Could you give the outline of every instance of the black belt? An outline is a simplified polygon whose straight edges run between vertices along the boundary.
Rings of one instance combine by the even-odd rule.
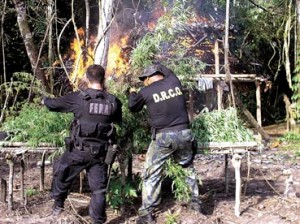
[[[187,129],[189,129],[189,125],[185,123],[185,124],[176,125],[174,126],[160,129],[156,129],[156,134],[161,133],[176,131],[181,131]]]

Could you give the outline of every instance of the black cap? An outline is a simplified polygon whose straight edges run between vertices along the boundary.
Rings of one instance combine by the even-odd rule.
[[[144,78],[148,77],[158,72],[162,74],[163,74],[162,69],[162,65],[160,64],[156,64],[152,65],[148,66],[150,67],[145,68],[143,72],[138,78],[142,81],[144,80]]]

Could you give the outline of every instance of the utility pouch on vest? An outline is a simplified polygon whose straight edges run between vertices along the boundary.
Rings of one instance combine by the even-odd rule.
[[[102,154],[104,155],[107,150],[108,145],[107,141],[103,141],[94,139],[86,139],[82,141],[83,145],[83,149],[85,150],[88,150],[91,154],[92,155],[96,156],[97,155]]]
[[[70,152],[73,150],[74,144],[73,140],[69,137],[67,137],[64,139],[66,150]]]
[[[116,157],[118,150],[118,146],[115,144],[111,145],[109,145],[105,159],[105,163],[108,165],[114,164],[113,163]]]

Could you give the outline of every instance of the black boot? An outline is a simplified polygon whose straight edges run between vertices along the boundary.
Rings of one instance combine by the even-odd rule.
[[[193,197],[189,205],[189,208],[194,211],[196,212],[200,212],[201,214],[201,205],[202,203],[200,199],[195,197]]]
[[[156,223],[155,220],[154,216],[150,213],[149,214],[142,216],[138,216],[140,217],[136,220],[136,224],[154,224]]]
[[[54,203],[52,209],[52,215],[57,216],[61,214],[63,212],[64,208],[64,203],[60,201],[54,201]]]
[[[57,216],[61,214],[63,212],[64,208],[57,206],[54,205],[52,211],[52,215]]]

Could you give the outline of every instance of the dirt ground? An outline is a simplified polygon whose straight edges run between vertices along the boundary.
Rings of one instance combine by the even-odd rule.
[[[162,202],[155,214],[158,223],[178,224],[219,223],[233,224],[238,223],[253,223],[257,224],[300,223],[300,175],[299,171],[300,165],[299,149],[293,150],[287,150],[283,149],[284,144],[276,141],[277,136],[281,135],[284,128],[276,126],[265,130],[275,137],[271,144],[260,153],[256,152],[251,152],[251,164],[249,176],[247,173],[247,166],[246,157],[243,157],[241,170],[242,174],[242,196],[240,210],[242,214],[238,217],[234,215],[235,195],[235,183],[234,170],[229,160],[229,192],[225,194],[224,165],[224,155],[196,155],[195,166],[201,180],[200,190],[202,201],[202,213],[197,213],[191,210],[184,204],[175,200],[170,191],[170,185],[164,182],[162,193]],[[89,193],[80,194],[75,191],[70,194],[65,205],[65,211],[58,217],[53,217],[51,213],[52,201],[49,194],[52,170],[52,166],[46,166],[46,188],[44,192],[39,192],[39,169],[36,158],[31,158],[27,164],[27,168],[25,172],[25,187],[28,192],[35,192],[32,196],[28,196],[25,205],[20,199],[20,176],[18,167],[16,167],[16,174],[14,183],[14,202],[13,211],[9,212],[5,203],[0,203],[0,224],[8,223],[21,224],[42,224],[90,223],[87,209],[89,198]],[[130,205],[124,205],[124,212],[115,211],[110,208],[107,209],[108,219],[106,223],[111,224],[134,224],[141,201],[140,195],[135,203]],[[0,172],[1,178],[8,180],[9,169],[4,159],[4,155],[0,155]],[[142,163],[135,155],[133,163],[134,172],[141,172]],[[171,222],[172,219],[177,221]]]

